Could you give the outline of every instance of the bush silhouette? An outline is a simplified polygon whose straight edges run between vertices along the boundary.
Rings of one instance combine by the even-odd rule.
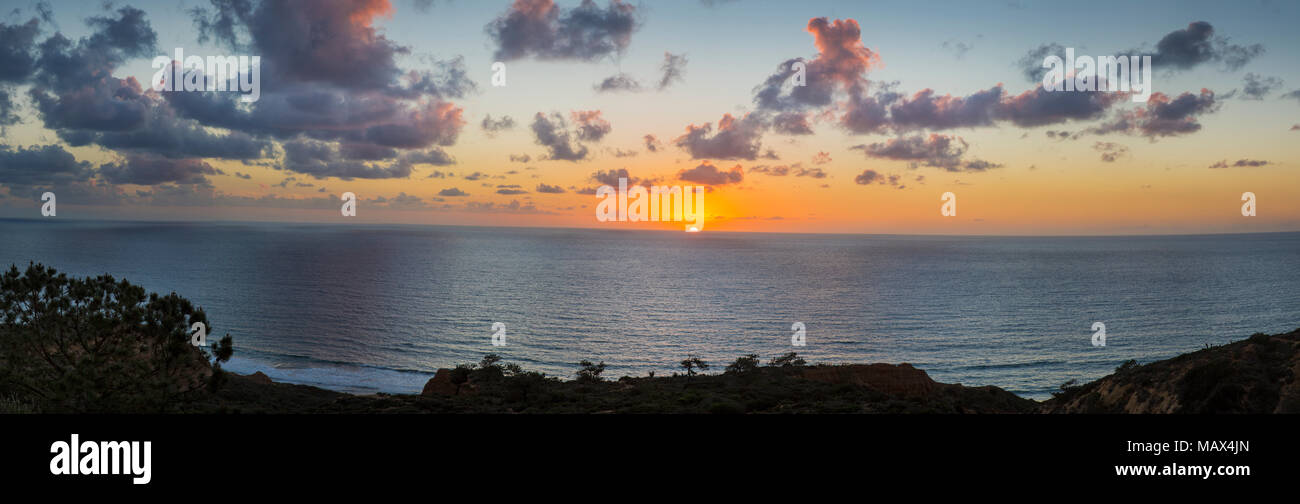
[[[175,293],[162,296],[108,275],[75,279],[39,264],[30,264],[24,273],[14,265],[0,277],[0,395],[9,395],[44,412],[158,412],[171,410],[218,387],[223,379],[219,364],[230,359],[233,349],[229,334],[205,348],[192,345],[190,329],[197,321],[212,329],[203,310]]]

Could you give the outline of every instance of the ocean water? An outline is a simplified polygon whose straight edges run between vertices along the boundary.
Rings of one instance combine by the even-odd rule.
[[[1113,237],[978,237],[772,234],[313,224],[99,222],[48,220],[0,220],[0,263],[41,262],[74,275],[111,274],[158,292],[178,292],[207,310],[214,334],[232,334],[237,352],[226,368],[239,373],[264,372],[274,379],[353,392],[416,393],[437,368],[478,361],[487,352],[553,376],[572,377],[579,359],[607,362],[606,377],[671,373],[688,354],[706,359],[714,373],[742,354],[757,353],[765,359],[794,350],[813,363],[909,362],[943,382],[999,386],[1026,397],[1043,398],[1068,379],[1087,381],[1106,375],[1125,360],[1152,361],[1265,332],[1284,332],[1300,327],[1300,233],[1238,235]],[[807,346],[791,347],[791,324],[805,324]],[[1106,324],[1106,347],[1092,346],[1093,322]],[[506,346],[491,346],[494,322],[506,324]]]

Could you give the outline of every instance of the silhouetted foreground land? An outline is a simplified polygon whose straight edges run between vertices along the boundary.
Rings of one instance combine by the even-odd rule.
[[[562,381],[530,373],[513,372],[498,363],[440,370],[420,394],[356,396],[306,386],[274,383],[262,376],[232,376],[227,385],[209,401],[195,404],[195,411],[211,412],[326,413],[1300,413],[1300,329],[1282,335],[1257,334],[1247,339],[1143,365],[1128,362],[1111,375],[1078,387],[1070,383],[1046,402],[1033,401],[992,386],[974,387],[934,382],[923,371],[906,364],[799,365],[788,362],[751,367],[744,358],[721,373],[603,380],[579,374],[579,379]]]
[[[92,278],[70,278],[37,264],[21,272],[15,267],[0,275],[0,413],[723,413],[1300,413],[1300,330],[1278,335],[1257,334],[1247,339],[1143,365],[1131,361],[1119,367],[1114,374],[1084,385],[1065,384],[1053,398],[1039,403],[992,386],[973,387],[935,382],[923,371],[906,364],[809,365],[792,353],[761,363],[757,355],[742,356],[716,374],[703,374],[709,365],[689,356],[673,376],[603,379],[604,363],[581,362],[573,380],[563,380],[528,371],[488,354],[480,363],[439,370],[419,394],[352,395],[308,386],[276,383],[260,373],[245,377],[221,371],[220,364],[234,353],[231,337],[214,338],[209,347],[191,346],[193,326],[200,323],[213,332],[204,312],[174,293],[162,297],[106,275]]]

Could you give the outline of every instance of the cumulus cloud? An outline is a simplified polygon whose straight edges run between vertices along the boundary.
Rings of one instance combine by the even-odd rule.
[[[469,194],[457,188],[452,188],[442,189],[438,194],[439,196],[448,197],[455,197],[468,196]]]
[[[677,177],[679,180],[712,186],[723,185],[741,182],[743,179],[743,171],[741,166],[737,165],[729,170],[724,171],[720,170],[709,162],[706,161],[701,164],[691,169],[685,169],[678,172]]]
[[[712,124],[707,122],[701,125],[690,124],[686,128],[686,133],[674,139],[673,144],[685,150],[695,159],[743,159],[752,160],[758,158],[761,147],[761,137],[765,126],[760,117],[754,114],[748,114],[738,119],[729,114],[725,114],[717,123],[717,130],[715,134]]]
[[[647,134],[643,136],[644,145],[647,151],[653,153],[657,151],[662,148],[662,143],[658,140],[656,136],[652,134]]]
[[[90,162],[77,161],[74,155],[58,145],[33,146],[29,147],[12,147],[8,145],[0,144],[0,183],[9,186],[48,186],[73,182],[85,182],[94,175]]]
[[[1215,35],[1215,29],[1209,22],[1197,21],[1189,24],[1186,28],[1173,31],[1161,38],[1156,45],[1156,51],[1152,58],[1152,66],[1157,69],[1186,70],[1208,62],[1219,62],[1226,70],[1236,71],[1264,52],[1264,48],[1260,43],[1244,46],[1231,43],[1228,37]],[[1135,50],[1129,52],[1135,54],[1141,53]]]
[[[591,110],[587,111],[574,111],[570,113],[577,132],[578,139],[582,141],[593,142],[599,142],[606,135],[612,131],[612,126],[608,121],[602,118],[600,110]]]
[[[592,61],[620,54],[629,46],[632,34],[641,26],[636,6],[617,0],[613,0],[603,9],[592,0],[584,0],[576,7],[567,9],[557,5],[551,0],[516,0],[507,10],[489,23],[485,28],[495,47],[494,57],[501,62],[531,57],[543,60],[567,60]]]
[[[554,160],[579,161],[586,159],[589,152],[587,147],[576,142],[573,134],[568,131],[566,122],[563,116],[558,113],[552,113],[548,116],[538,111],[531,126],[537,143],[544,146],[549,150],[548,159]]]
[[[550,185],[543,183],[539,183],[535,189],[538,193],[555,194],[565,193],[566,191],[561,187],[557,185]]]
[[[157,185],[166,183],[185,184],[199,184],[208,185],[209,181],[206,176],[218,174],[217,170],[204,161],[196,159],[171,159],[153,156],[131,156],[122,162],[105,164],[100,167],[99,174],[105,181],[115,184]]]
[[[1154,140],[1160,137],[1183,135],[1199,131],[1202,127],[1198,120],[1199,116],[1217,111],[1220,105],[1213,92],[1207,89],[1202,89],[1199,94],[1186,92],[1174,98],[1159,92],[1153,93],[1143,108],[1121,111],[1112,119],[1087,131],[1091,133],[1101,134],[1114,133],[1137,134]]]

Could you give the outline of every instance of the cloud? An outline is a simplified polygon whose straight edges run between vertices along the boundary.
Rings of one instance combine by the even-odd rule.
[[[282,144],[285,154],[283,162],[275,168],[310,175],[316,178],[336,177],[345,180],[358,179],[407,178],[411,173],[411,163],[393,162],[387,164],[347,158],[340,151],[339,147],[334,143],[311,140],[295,140]]]
[[[518,155],[514,154],[510,154],[508,159],[512,162],[527,163],[531,161],[531,157],[527,154],[520,154]]]
[[[130,156],[124,162],[103,164],[99,170],[100,177],[113,184],[157,185],[165,183],[209,185],[206,175],[217,175],[217,170],[204,161],[196,159],[173,159],[151,156]]]
[[[1214,92],[1203,88],[1198,95],[1186,92],[1174,98],[1159,92],[1153,93],[1143,108],[1121,111],[1112,119],[1100,125],[1089,129],[1089,133],[1101,134],[1114,133],[1139,134],[1154,140],[1159,137],[1174,136],[1192,133],[1200,130],[1202,126],[1198,121],[1199,116],[1217,111],[1220,105],[1216,100]]]
[[[631,176],[626,168],[621,168],[616,170],[598,171],[591,174],[590,179],[601,184],[616,187],[619,185],[619,179],[623,178],[627,179],[629,185],[633,185],[640,181],[639,178]]]
[[[1162,37],[1156,45],[1156,52],[1152,57],[1152,65],[1158,69],[1169,69],[1186,70],[1208,62],[1220,62],[1225,69],[1233,71],[1238,70],[1250,61],[1264,52],[1264,47],[1259,44],[1244,46],[1232,44],[1227,36],[1215,36],[1215,30],[1209,22],[1197,21],[1189,24],[1186,28],[1173,31]],[[1138,50],[1129,52],[1137,54]]]
[[[817,165],[826,164],[832,161],[832,159],[829,153],[824,151],[820,151],[812,157],[812,162]]]
[[[580,141],[599,142],[606,135],[612,131],[611,124],[601,117],[601,110],[590,110],[588,111],[571,111],[571,117],[577,130],[577,136]]]
[[[567,60],[592,61],[621,54],[629,45],[632,35],[640,26],[636,7],[618,0],[613,0],[604,9],[591,0],[583,0],[578,7],[568,9],[557,6],[552,0],[516,0],[510,7],[484,28],[495,46],[494,58],[500,61],[509,61],[530,57],[545,60]]]
[[[539,183],[535,190],[540,193],[553,194],[558,194],[567,192],[563,188],[557,185],[550,185],[543,183]]]
[[[884,183],[884,176],[874,170],[867,169],[855,177],[855,183],[861,185],[869,185],[873,183]]]
[[[1021,73],[1029,83],[1042,83],[1044,74],[1049,70],[1041,65],[1047,56],[1054,55],[1061,57],[1065,54],[1066,48],[1057,43],[1044,43],[1035,48],[1030,50],[1015,63],[1015,66],[1020,69]]]
[[[611,92],[636,92],[641,90],[641,85],[635,78],[625,73],[619,73],[603,80],[592,87],[597,91],[602,93]]]
[[[653,153],[657,151],[662,148],[662,143],[658,140],[656,136],[652,134],[647,134],[643,136],[644,144],[647,151]]]
[[[1247,73],[1244,77],[1243,98],[1254,100],[1261,100],[1273,91],[1281,87],[1283,84],[1282,80],[1276,77],[1267,76],[1263,76],[1253,73]]]
[[[674,83],[683,81],[685,67],[689,61],[684,54],[679,54],[675,55],[669,52],[665,52],[663,61],[660,66],[661,76],[657,86],[661,92],[669,87]]]
[[[1129,149],[1125,146],[1111,142],[1094,142],[1093,149],[1101,153],[1101,161],[1110,163],[1127,154]]]
[[[469,194],[457,188],[450,188],[441,190],[438,194],[439,196],[448,197],[453,197],[468,196]]]
[[[400,192],[398,195],[391,198],[380,196],[365,201],[370,204],[390,209],[403,210],[417,210],[429,208],[429,205],[420,197],[412,195],[408,195],[404,192]]]
[[[490,114],[484,116],[484,118],[480,124],[481,129],[488,133],[490,135],[503,131],[513,129],[515,122],[510,116],[503,116],[498,119],[493,120]]]
[[[785,112],[777,115],[773,118],[772,123],[773,129],[776,133],[790,135],[810,135],[814,133],[809,124],[807,118],[804,114],[796,112]]]
[[[678,172],[677,177],[679,180],[713,186],[737,183],[743,181],[743,171],[741,166],[737,165],[727,171],[722,171],[707,161],[691,169],[685,169]]]
[[[549,158],[555,160],[579,161],[586,158],[589,150],[584,146],[572,143],[570,135],[565,129],[565,123],[563,117],[558,114],[552,114],[549,119],[540,112],[535,115],[532,127],[537,143],[547,147],[550,153]]]
[[[964,58],[965,54],[975,47],[972,44],[954,39],[945,40],[941,45],[942,48],[952,53],[955,58],[959,60]]]
[[[1217,162],[1208,167],[1212,169],[1219,169],[1231,167],[1258,167],[1272,164],[1271,162],[1264,160],[1240,159],[1230,164],[1225,160]]]
[[[754,103],[762,110],[785,111],[824,107],[831,104],[835,90],[840,89],[864,91],[867,85],[864,73],[879,62],[878,55],[861,44],[861,29],[854,19],[829,21],[825,18],[812,18],[807,25],[807,31],[813,35],[819,55],[811,60],[795,58],[782,62],[774,73],[754,89]],[[804,86],[794,86],[790,79],[796,74],[794,63],[803,63],[805,67]]]
[[[922,165],[941,168],[951,172],[971,171],[978,172],[1000,167],[1002,165],[981,160],[962,160],[969,144],[959,137],[931,133],[928,137],[917,135],[889,139],[885,142],[854,146],[852,149],[863,150],[867,157],[908,161],[912,162],[913,166]]]
[[[686,127],[686,133],[674,139],[673,144],[685,150],[695,159],[743,159],[752,160],[758,158],[761,147],[761,136],[765,125],[756,114],[748,114],[738,119],[729,114],[725,114],[718,122],[717,132],[713,135],[713,125],[707,122],[698,126],[691,124]]]
[[[84,182],[90,179],[94,173],[89,162],[77,161],[74,155],[58,145],[54,145],[23,147],[0,144],[0,183],[9,186],[47,186],[77,182]]]

